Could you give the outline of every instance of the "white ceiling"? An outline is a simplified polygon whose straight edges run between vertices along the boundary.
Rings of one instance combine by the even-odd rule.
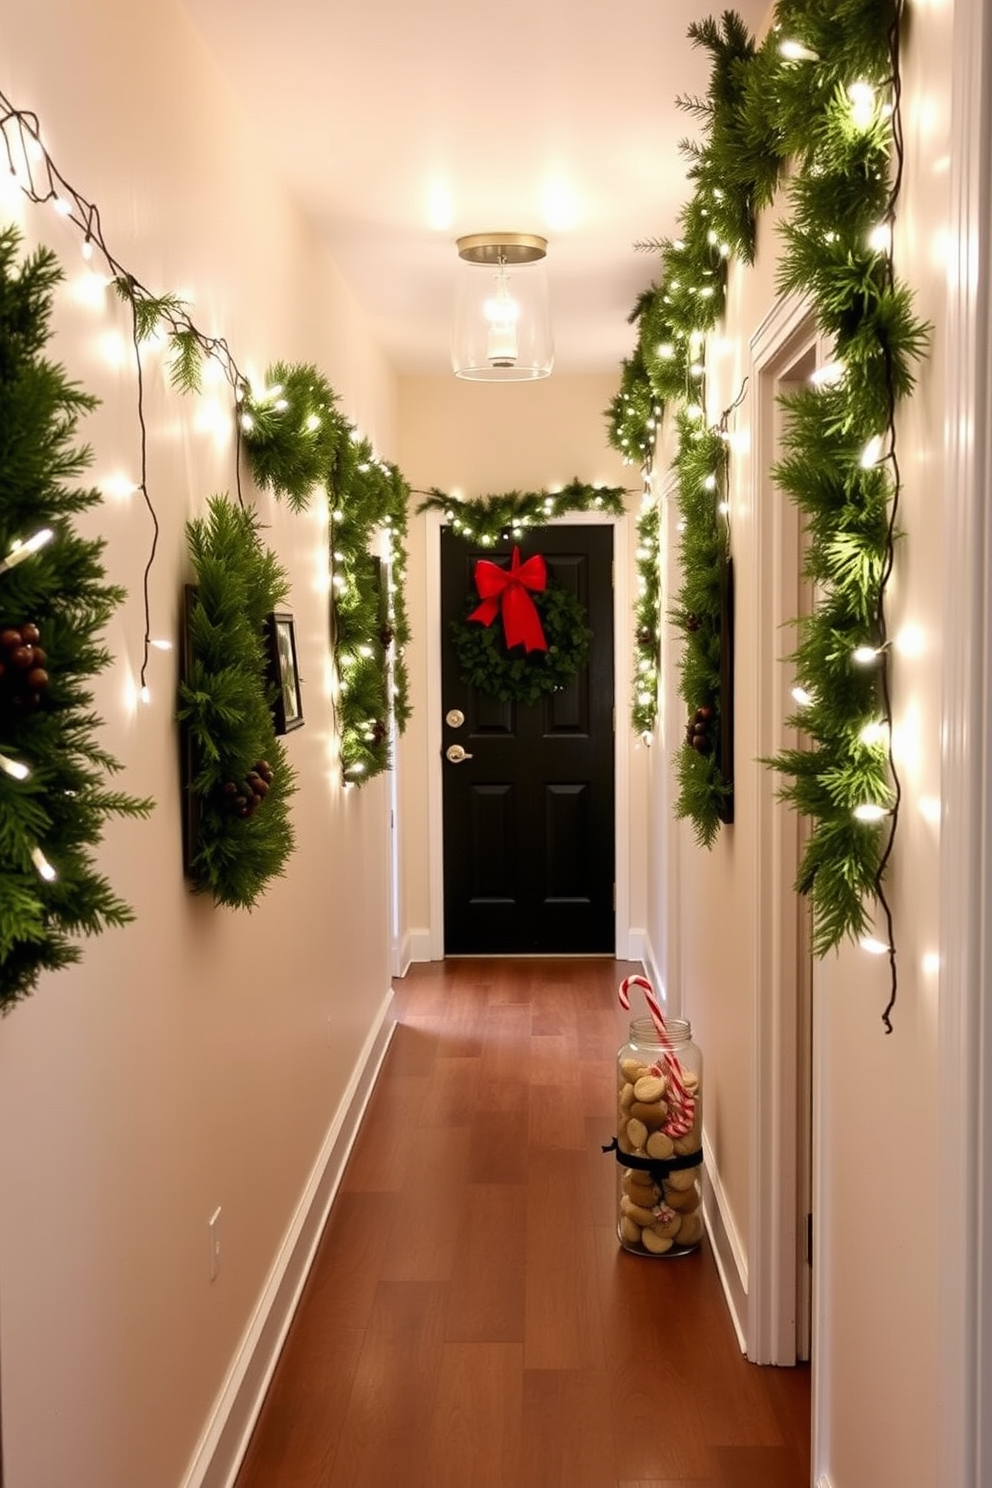
[[[503,0],[502,5],[423,0],[183,0],[207,45],[271,147],[273,162],[316,227],[399,373],[442,373],[450,368],[448,343],[459,234],[487,231],[536,232],[549,238],[547,262],[559,373],[616,369],[635,341],[626,319],[638,294],[651,280],[656,260],[632,249],[637,239],[675,234],[677,213],[689,194],[677,140],[698,133],[697,121],[673,107],[676,94],[706,92],[710,57],[687,40],[689,21],[721,12],[700,0]],[[767,0],[739,0],[735,10],[756,30],[767,10]]]

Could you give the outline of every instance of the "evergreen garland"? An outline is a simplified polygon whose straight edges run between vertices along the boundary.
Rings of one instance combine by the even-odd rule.
[[[583,605],[573,594],[549,580],[547,588],[530,595],[538,612],[548,649],[526,652],[520,647],[506,648],[499,617],[490,625],[468,619],[451,622],[450,631],[463,680],[482,692],[504,702],[511,701],[529,705],[567,685],[586,662],[592,637]],[[471,593],[466,604],[466,616],[479,605],[479,595]]]
[[[661,573],[659,557],[660,549],[660,515],[650,487],[650,470],[645,470],[646,490],[638,520],[636,557],[638,580],[638,592],[635,604],[635,668],[631,714],[633,726],[647,744],[651,742],[657,713],[657,697],[660,662],[660,637]]]
[[[733,787],[721,774],[719,762],[723,712],[721,691],[722,633],[722,585],[729,552],[729,532],[726,519],[719,511],[725,492],[727,448],[719,430],[702,429],[699,420],[682,411],[677,415],[679,447],[675,463],[678,478],[679,550],[682,580],[671,616],[684,635],[678,691],[688,710],[688,735],[676,753],[677,794],[675,816],[691,821],[698,844],[710,848],[726,815]],[[706,723],[693,740],[693,724],[698,717]]]
[[[891,255],[891,226],[901,178],[899,43],[903,0],[780,0],[762,46],[754,47],[736,16],[697,24],[689,34],[714,56],[709,97],[678,102],[706,123],[703,143],[685,145],[696,192],[680,216],[681,237],[637,245],[660,253],[660,275],[633,310],[639,331],[635,351],[622,367],[620,390],[607,412],[611,443],[625,458],[649,465],[658,421],[669,401],[685,408],[703,402],[702,336],[722,311],[723,275],[713,256],[753,259],[755,213],[768,203],[791,160],[778,290],[807,296],[834,351],[833,376],[782,400],[789,416],[785,455],[774,476],[804,513],[809,533],[808,574],[821,594],[815,613],[800,625],[793,663],[804,703],[790,720],[811,742],[766,762],[788,779],[781,794],[812,821],[796,887],[813,903],[814,951],[821,956],[847,938],[862,939],[871,926],[867,903],[877,900],[886,922],[893,994],[883,1016],[887,1028],[897,980],[891,918],[883,886],[898,816],[900,789],[893,763],[884,598],[893,562],[900,480],[895,437],[895,407],[913,389],[913,363],[925,354],[930,330],[914,316],[910,291],[896,280]],[[702,841],[712,841],[709,782],[680,774],[680,801]],[[698,554],[683,548],[683,565],[700,564],[699,574],[684,573],[686,586],[706,585],[713,571],[706,543]],[[679,420],[680,465],[699,433]],[[696,647],[685,647],[683,667],[701,667]],[[869,660],[867,670],[853,658],[859,647]]]
[[[337,681],[336,711],[339,725],[342,770],[347,784],[360,785],[389,767],[389,717],[402,734],[410,715],[409,682],[404,653],[410,634],[405,592],[408,486],[396,467],[378,459],[371,445],[335,410],[336,396],[322,374],[311,365],[278,363],[268,370],[264,394],[244,397],[240,419],[245,447],[255,480],[285,497],[294,511],[305,509],[316,486],[326,490],[331,511],[332,641]],[[381,568],[388,560],[392,576],[387,584]],[[376,539],[380,555],[371,550]]]
[[[8,654],[0,682],[0,950],[0,1009],[7,1010],[32,992],[42,971],[59,969],[82,959],[74,937],[126,924],[134,915],[93,867],[93,855],[108,815],[146,816],[154,803],[107,789],[107,777],[121,768],[94,738],[102,722],[93,713],[90,681],[111,659],[97,637],[124,596],[120,588],[105,583],[101,542],[78,538],[70,524],[74,515],[100,504],[99,492],[74,485],[91,461],[90,449],[74,445],[79,420],[97,401],[67,380],[63,369],[45,358],[54,288],[62,276],[53,253],[43,248],[18,263],[20,235],[9,227],[0,232],[0,559],[46,528],[54,535],[32,556],[0,573],[0,633],[32,626],[38,631],[33,659],[45,679],[31,673],[37,690],[26,694]]]
[[[497,543],[504,537],[520,537],[527,526],[539,526],[573,512],[601,511],[616,516],[624,515],[626,493],[623,488],[585,485],[575,480],[554,492],[543,491],[523,493],[516,491],[469,500],[461,500],[434,489],[427,494],[417,509],[418,514],[430,510],[437,510],[444,514],[449,524],[469,542],[479,542],[487,546]]]
[[[282,874],[295,842],[287,804],[295,789],[295,776],[282,743],[276,738],[272,710],[275,689],[269,674],[265,637],[266,618],[288,596],[287,576],[259,539],[257,515],[220,496],[210,499],[207,517],[187,523],[187,538],[196,588],[188,615],[189,664],[179,686],[178,718],[187,732],[192,762],[187,788],[196,801],[194,836],[189,845],[189,872],[198,892],[210,892],[218,904],[252,910],[272,876]],[[248,816],[239,815],[233,807],[251,773],[259,774],[267,788],[258,809]]]

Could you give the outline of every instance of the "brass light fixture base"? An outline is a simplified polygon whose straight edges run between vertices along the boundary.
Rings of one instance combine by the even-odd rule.
[[[535,262],[545,258],[547,250],[547,239],[537,235],[517,233],[482,233],[463,236],[456,240],[459,257],[471,263],[490,265],[517,265]]]

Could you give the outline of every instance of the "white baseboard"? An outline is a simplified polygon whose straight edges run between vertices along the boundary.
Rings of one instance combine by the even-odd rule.
[[[398,943],[394,944],[392,952],[392,975],[396,978],[404,978],[409,970],[412,960],[410,949],[410,937],[407,932]]]
[[[430,929],[423,929],[419,930],[411,930],[406,937],[406,943],[408,948],[409,962],[429,962],[433,960],[433,939]]]
[[[714,1155],[704,1132],[703,1202],[704,1218],[728,1307],[742,1353],[747,1353],[746,1323],[748,1312],[748,1270],[746,1253],[739,1236],[720,1178]]]
[[[390,1013],[393,997],[392,989],[383,1000],[352,1077],[331,1124],[251,1318],[180,1488],[232,1488],[311,1266],[343,1171],[396,1024]]]
[[[635,962],[639,962],[644,965],[644,953],[646,938],[645,932],[641,929],[629,928],[625,935],[617,933],[616,954],[618,959]]]
[[[816,1488],[832,1488],[831,1480],[829,1478],[826,1474],[821,1474],[816,1481]]]

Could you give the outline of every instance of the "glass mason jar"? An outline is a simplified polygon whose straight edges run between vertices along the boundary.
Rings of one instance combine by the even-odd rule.
[[[693,1041],[689,1021],[668,1019],[664,1037],[649,1017],[632,1020],[628,1042],[619,1049],[617,1059],[617,1227],[621,1247],[642,1256],[682,1255],[699,1247],[703,1232],[701,1201],[702,1126],[702,1054]]]

